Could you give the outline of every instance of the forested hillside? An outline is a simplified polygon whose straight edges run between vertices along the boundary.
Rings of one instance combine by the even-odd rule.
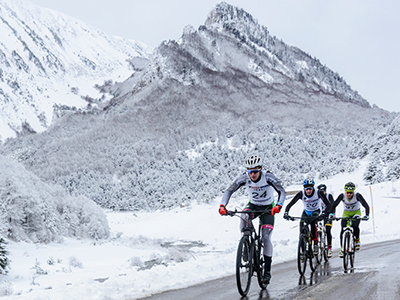
[[[63,110],[47,131],[7,141],[0,150],[2,154],[20,162],[45,182],[63,186],[70,195],[84,195],[104,207],[136,210],[166,208],[193,201],[204,202],[219,196],[235,177],[244,171],[243,161],[251,152],[265,157],[266,168],[275,173],[286,185],[300,183],[305,176],[312,176],[318,181],[338,173],[350,171],[357,167],[357,160],[368,155],[377,135],[386,130],[397,115],[371,106],[336,73],[308,54],[295,47],[289,46],[269,33],[266,27],[259,24],[245,11],[221,2],[210,13],[204,25],[197,30],[187,27],[179,41],[162,42],[146,65],[141,61],[131,62],[136,72],[124,82],[113,86],[104,86],[103,92],[110,92],[115,96],[104,109],[93,108],[84,112]]]

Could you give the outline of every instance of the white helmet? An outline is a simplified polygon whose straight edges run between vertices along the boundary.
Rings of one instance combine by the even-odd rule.
[[[250,169],[251,168],[262,167],[262,161],[260,157],[256,155],[252,155],[246,159],[245,164],[246,168]]]

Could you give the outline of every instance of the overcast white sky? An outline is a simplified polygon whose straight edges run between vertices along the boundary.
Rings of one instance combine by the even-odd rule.
[[[299,48],[317,58],[324,64],[341,75],[351,87],[359,92],[371,105],[375,104],[386,110],[400,112],[400,58],[400,0],[337,0],[333,1],[313,0],[227,0],[229,4],[242,8],[252,15],[263,25],[267,27],[270,33],[288,44]],[[67,0],[29,0],[37,5],[53,9],[77,18],[109,34],[142,42],[155,48],[164,40],[176,40],[180,38],[184,27],[189,24],[196,28],[203,24],[208,14],[220,0]]]

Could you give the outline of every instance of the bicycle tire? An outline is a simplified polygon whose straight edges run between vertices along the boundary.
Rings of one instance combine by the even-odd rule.
[[[343,245],[343,266],[345,271],[347,271],[349,266],[350,255],[349,250],[350,252],[350,234],[347,230],[344,234]]]
[[[309,249],[308,253],[310,266],[311,271],[314,272],[316,269],[318,264],[317,257],[319,255],[314,255],[313,250],[312,244],[313,243],[309,244]]]
[[[354,268],[355,252],[355,238],[353,234],[351,241],[350,240],[350,245],[349,249],[350,249],[349,253],[349,257],[351,268]]]
[[[263,273],[265,266],[264,256],[263,251],[263,245],[260,239],[258,242],[256,243],[254,260],[254,266],[257,273],[257,278],[259,286],[263,291],[268,286],[268,284],[262,281]]]
[[[307,250],[308,252],[307,243],[308,243],[306,238],[302,233],[299,238],[298,249],[297,261],[298,269],[300,275],[303,276],[305,272],[307,263]]]
[[[237,251],[236,264],[236,278],[237,286],[239,294],[245,297],[249,291],[251,282],[251,278],[253,273],[253,258],[252,253],[255,251],[252,251],[252,244],[250,241],[249,236],[243,236],[240,241],[238,247]]]
[[[324,245],[322,233],[323,232],[319,231],[317,232],[318,244],[318,251],[317,260],[318,264],[321,264],[323,259],[324,253]]]
[[[324,257],[325,262],[328,262],[329,261],[328,250],[329,250],[328,247],[327,236],[326,232],[324,232],[323,239],[324,253],[323,251]]]

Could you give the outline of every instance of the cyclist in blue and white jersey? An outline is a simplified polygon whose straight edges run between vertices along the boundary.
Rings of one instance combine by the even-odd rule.
[[[231,195],[241,187],[245,185],[250,200],[243,210],[254,211],[262,211],[271,210],[271,213],[262,215],[261,219],[262,229],[263,252],[265,261],[265,267],[262,279],[264,283],[269,283],[271,278],[271,266],[273,250],[273,246],[271,241],[271,237],[275,219],[274,214],[279,213],[282,207],[286,197],[286,193],[280,182],[275,175],[268,171],[263,170],[262,162],[260,157],[256,155],[251,155],[245,162],[247,172],[239,176],[224,193],[220,205],[219,212],[222,216],[227,214],[226,206],[228,205]],[[252,219],[256,218],[261,213],[253,213],[252,215],[244,214],[240,224],[241,232],[245,228],[249,221],[249,216]],[[278,199],[276,204],[274,200],[274,191],[278,192]]]
[[[289,213],[290,209],[297,201],[301,199],[303,203],[304,209],[301,217],[304,218],[312,216],[317,216],[321,215],[321,202],[324,202],[327,207],[329,211],[331,205],[322,191],[318,190],[316,191],[314,187],[315,183],[313,179],[305,179],[303,182],[303,190],[298,192],[286,207],[284,215],[285,220],[289,218]],[[312,220],[304,220],[311,225],[311,236],[314,242],[314,248],[313,250],[315,254],[318,254],[317,235],[316,236],[317,228],[317,219]],[[300,232],[302,231],[304,224],[303,222],[300,222]]]
[[[361,194],[355,191],[356,187],[353,182],[347,182],[344,187],[345,192],[339,195],[332,205],[330,217],[334,217],[333,216],[335,209],[340,202],[343,202],[344,207],[343,210],[343,217],[361,217],[361,204],[365,209],[365,213],[364,220],[369,220],[369,211],[370,209],[368,204],[364,198]],[[359,228],[360,220],[352,220],[351,224],[354,233],[356,250],[360,250],[360,232]],[[343,257],[342,241],[343,231],[347,224],[347,220],[342,220],[341,225],[342,226],[340,236],[341,249],[339,253],[339,257]]]
[[[332,257],[332,232],[331,234],[332,225],[333,221],[328,219],[324,219],[324,224],[326,231],[327,240],[328,246],[328,251],[327,255],[328,257]],[[334,200],[333,196],[331,193],[327,193],[327,187],[325,184],[321,184],[319,185],[318,185],[317,189],[322,191],[325,195],[330,204],[333,204]],[[324,202],[321,202],[321,211],[327,215],[330,213],[326,209],[327,207]]]

